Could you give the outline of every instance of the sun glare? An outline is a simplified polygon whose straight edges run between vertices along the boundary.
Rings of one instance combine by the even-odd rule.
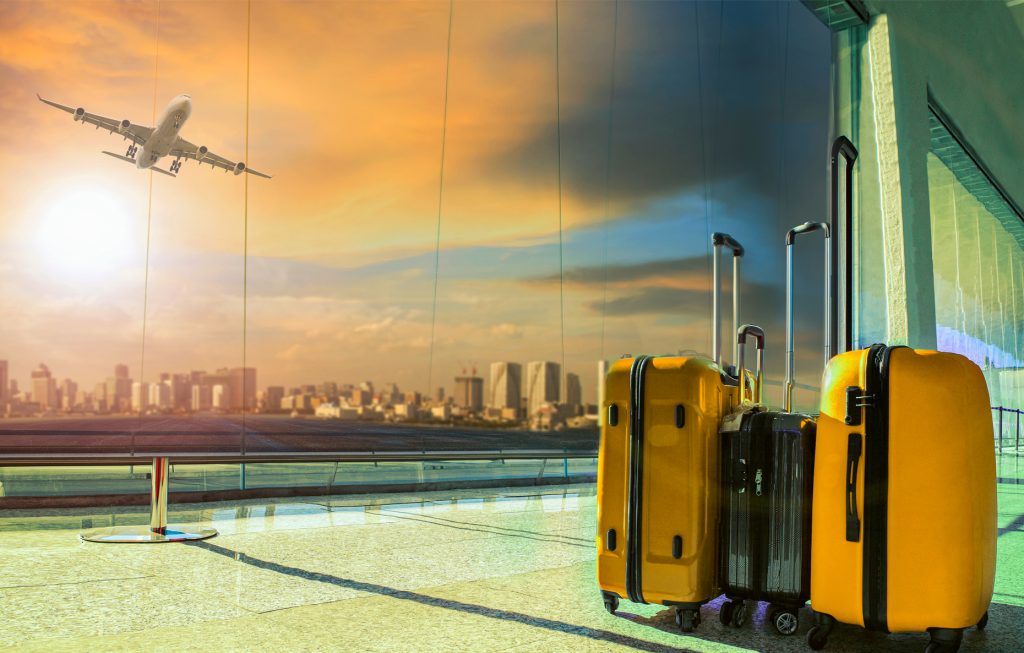
[[[77,189],[62,193],[44,210],[36,232],[36,244],[43,259],[54,274],[93,278],[111,275],[121,269],[132,258],[133,248],[139,247],[132,237],[135,231],[126,213],[123,201],[104,190],[92,189]]]

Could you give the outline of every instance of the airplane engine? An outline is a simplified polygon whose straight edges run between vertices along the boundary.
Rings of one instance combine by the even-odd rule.
[[[197,149],[196,156],[196,160],[201,161],[205,158],[209,150],[206,146],[201,146]]]
[[[241,174],[245,169],[246,165],[242,162],[238,162],[234,167],[233,173],[237,176]]]
[[[118,129],[119,133],[123,134],[127,132],[131,126],[130,120],[124,119],[119,124]]]
[[[75,110],[73,116],[73,120],[77,122],[84,119],[85,112],[84,108],[80,107]]]

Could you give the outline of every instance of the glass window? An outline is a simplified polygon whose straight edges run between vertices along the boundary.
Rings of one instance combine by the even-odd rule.
[[[962,353],[982,367],[987,380],[993,406],[1024,409],[1024,331],[1024,224],[1013,206],[953,136],[936,113],[930,115],[931,149],[928,155],[929,197],[931,214],[938,346],[940,350]]]

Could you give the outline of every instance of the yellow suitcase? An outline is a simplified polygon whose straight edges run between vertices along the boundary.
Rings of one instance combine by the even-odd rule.
[[[811,602],[817,624],[808,634],[808,643],[815,651],[824,647],[835,621],[887,632],[930,632],[929,653],[958,651],[964,628],[984,627],[993,590],[997,533],[995,458],[988,392],[981,370],[965,357],[955,354],[876,345],[869,348],[835,356],[825,371],[817,432],[814,479],[811,568]]]
[[[687,633],[700,624],[699,606],[717,596],[718,492],[719,475],[718,430],[721,418],[737,404],[739,382],[715,360],[701,356],[639,356],[619,360],[611,366],[605,381],[604,422],[599,453],[597,497],[598,510],[597,575],[607,611],[614,613],[621,599],[676,607],[676,624]],[[734,262],[734,321],[737,321],[738,263],[744,249],[725,234],[715,234],[715,356],[720,361],[719,253],[723,246],[732,249]]]

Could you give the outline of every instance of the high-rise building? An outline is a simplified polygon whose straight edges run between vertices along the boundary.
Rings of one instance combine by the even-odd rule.
[[[574,373],[566,373],[565,395],[563,403],[569,407],[572,414],[578,414],[579,407],[582,405],[582,391],[580,378],[578,374]]]
[[[212,387],[212,408],[215,410],[225,411],[229,409],[230,395],[230,388],[222,384],[217,384]]]
[[[52,410],[58,408],[56,382],[53,378],[46,364],[40,363],[38,367],[31,373],[32,383],[32,399],[39,405],[40,411]]]
[[[105,383],[101,382],[95,385],[93,393],[93,409],[102,412],[109,410],[107,395],[107,387]]]
[[[149,407],[149,383],[140,381],[131,383],[131,409],[134,411],[143,412]]]
[[[518,411],[521,405],[522,383],[522,365],[514,362],[495,362],[490,364],[490,384],[489,407],[497,409],[503,409],[510,408]]]
[[[77,402],[78,384],[70,379],[64,379],[60,387],[61,408],[67,412],[75,408]]]
[[[172,385],[170,380],[167,380],[155,383],[150,386],[149,393],[149,405],[159,410],[166,410],[170,409],[172,405],[171,400]]]
[[[381,391],[380,400],[381,404],[398,403],[401,399],[401,393],[396,383],[392,382],[385,383]]]
[[[7,360],[0,360],[0,412],[3,408],[10,400],[9,375],[9,365]]]
[[[211,398],[211,402],[207,409],[213,408],[212,390],[215,386],[220,385],[224,387],[224,391],[227,393],[224,399],[225,405],[229,404],[231,397],[230,389],[231,387],[231,370],[226,368],[221,368],[212,373],[207,373],[203,374],[201,384],[210,388]],[[228,410],[225,406],[224,410]]]
[[[256,406],[256,385],[257,377],[255,368],[250,367],[240,368],[230,369],[230,397],[229,410],[253,410]]]
[[[284,387],[280,386],[271,386],[266,389],[265,398],[265,410],[269,412],[276,412],[282,410],[281,402],[285,395]]]
[[[483,378],[475,376],[459,376],[455,378],[455,391],[454,398],[456,405],[462,406],[472,412],[480,412],[483,408]]]
[[[336,400],[338,398],[339,394],[338,384],[336,382],[326,381],[319,386],[318,391],[318,395],[326,398],[330,401]]]
[[[212,405],[212,390],[211,386],[196,383],[191,386],[191,409],[196,412],[207,411],[211,409]]]
[[[604,402],[605,404],[605,380],[607,375],[608,365],[606,360],[601,360],[597,362],[597,419],[599,428],[604,425],[605,415]]]
[[[527,405],[529,416],[533,416],[544,403],[558,403],[560,396],[560,386],[561,366],[557,363],[549,361],[534,361],[527,364],[527,378],[526,383]]]
[[[132,381],[129,375],[129,369],[127,365],[123,364],[117,364],[114,368],[114,376],[107,379],[106,398],[107,396],[108,409],[112,412],[124,412],[128,410],[132,407],[131,395],[132,391]]]
[[[191,389],[192,383],[190,374],[178,373],[174,373],[171,379],[171,402],[172,406],[175,410],[186,411],[189,409],[191,401]]]

